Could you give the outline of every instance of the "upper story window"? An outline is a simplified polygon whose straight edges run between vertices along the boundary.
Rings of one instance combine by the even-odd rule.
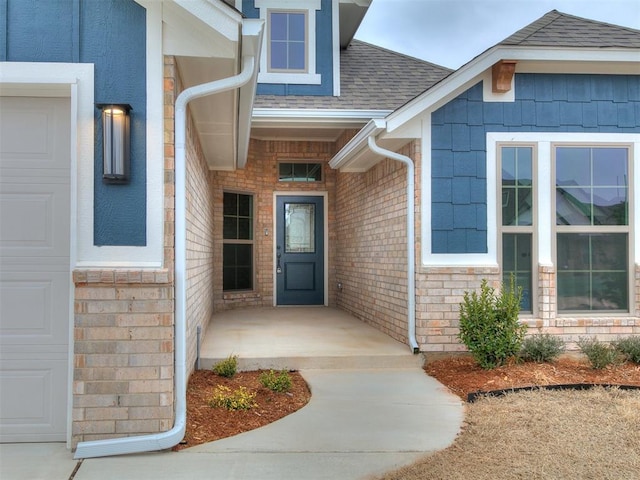
[[[306,73],[307,69],[307,11],[279,11],[269,10],[268,27],[268,72],[302,72]]]
[[[266,36],[260,61],[259,83],[321,85],[321,75],[316,73],[316,11],[321,10],[321,0],[255,0],[255,7],[259,9],[261,18],[266,22]]]

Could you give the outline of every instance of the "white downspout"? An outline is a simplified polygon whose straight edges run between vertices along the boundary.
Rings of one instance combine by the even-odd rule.
[[[78,459],[154,451],[170,448],[177,444],[183,439],[186,427],[186,285],[185,277],[186,269],[186,140],[187,106],[190,101],[201,97],[239,88],[252,79],[256,65],[255,57],[248,56],[243,59],[242,71],[238,75],[191,87],[181,92],[175,102],[175,276],[175,362],[174,385],[176,396],[175,412],[176,418],[172,429],[161,433],[131,437],[83,442],[78,444],[74,457]]]
[[[370,135],[368,138],[368,147],[375,153],[391,159],[404,163],[407,167],[407,183],[406,187],[407,215],[407,289],[408,300],[407,302],[408,316],[408,340],[411,348],[414,354],[419,353],[419,348],[415,334],[415,228],[415,171],[413,161],[407,156],[382,148],[376,144],[374,136]]]

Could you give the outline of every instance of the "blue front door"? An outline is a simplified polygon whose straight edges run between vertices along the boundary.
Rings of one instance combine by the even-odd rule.
[[[324,198],[317,196],[278,196],[276,208],[277,219],[276,224],[276,263],[277,295],[276,304],[281,305],[324,305]]]

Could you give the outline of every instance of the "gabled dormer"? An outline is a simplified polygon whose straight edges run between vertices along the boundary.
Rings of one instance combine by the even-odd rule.
[[[246,17],[264,19],[266,27],[261,59],[257,93],[265,95],[295,95],[340,96],[340,49],[346,47],[352,39],[372,0],[236,0],[236,6]]]

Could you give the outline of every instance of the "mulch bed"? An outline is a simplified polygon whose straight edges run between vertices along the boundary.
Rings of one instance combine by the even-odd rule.
[[[599,370],[593,369],[585,360],[566,357],[562,358],[552,363],[544,363],[540,364],[532,362],[510,364],[490,370],[485,370],[478,366],[471,357],[466,355],[433,361],[425,366],[425,371],[445,385],[454,393],[466,401],[469,394],[476,392],[485,392],[531,386],[579,384],[627,385],[640,386],[640,365],[631,363],[612,366]]]
[[[187,389],[187,426],[184,440],[173,449],[177,450],[224,438],[261,427],[292,413],[306,405],[311,397],[307,384],[298,372],[290,372],[292,386],[289,392],[282,393],[274,392],[262,386],[258,378],[263,371],[239,372],[231,378],[220,377],[210,370],[197,370],[190,376]],[[256,393],[255,402],[259,405],[249,410],[232,411],[208,406],[216,385],[222,385],[234,390],[242,386]]]

